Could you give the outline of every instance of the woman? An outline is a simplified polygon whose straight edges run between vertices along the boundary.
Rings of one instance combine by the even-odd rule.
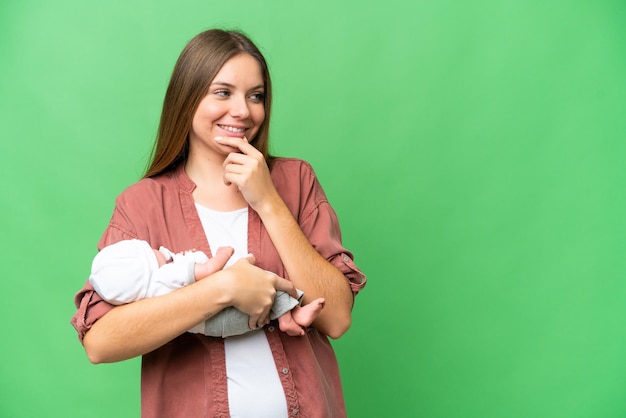
[[[118,361],[142,355],[142,417],[312,416],[346,416],[336,358],[327,337],[338,338],[350,327],[353,297],[365,284],[365,277],[353,263],[351,253],[342,247],[338,221],[310,166],[305,161],[271,157],[267,151],[272,87],[265,59],[253,43],[240,32],[209,30],[192,39],[178,58],[167,90],[152,160],[144,178],[120,194],[109,225],[99,243],[99,249],[124,239],[145,239],[154,249],[163,246],[177,253],[194,248],[211,256],[221,246],[232,246],[236,252],[227,265],[216,257],[216,271],[206,280],[201,280],[169,294],[114,307],[103,301],[88,284],[75,296],[78,310],[72,319],[91,362],[96,363]],[[327,303],[305,336],[290,338],[269,321],[269,309],[277,289],[295,295],[295,287],[304,291],[303,303],[323,297]],[[250,327],[260,329],[241,336],[222,339],[184,332],[231,305],[250,316]]]

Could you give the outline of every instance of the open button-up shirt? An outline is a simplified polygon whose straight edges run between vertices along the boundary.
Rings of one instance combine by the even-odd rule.
[[[225,356],[223,340],[198,334],[185,333],[142,357],[141,398],[142,417],[186,418],[191,417],[229,417]],[[98,245],[99,249],[122,240],[135,238],[147,241],[154,248],[165,247],[175,252],[194,248],[210,255],[209,244],[195,207],[192,193],[196,186],[186,174],[182,166],[154,178],[143,179],[127,188],[117,199],[111,220]],[[336,357],[328,338],[313,328],[302,337],[291,337],[279,331],[275,323],[271,323],[265,330],[286,397],[289,415],[296,417],[344,417],[346,413]],[[353,255],[343,247],[337,217],[309,164],[299,159],[276,158],[273,163],[271,176],[277,190],[309,240],[318,252],[343,273],[350,285],[354,296],[365,286],[366,278],[353,262]],[[249,207],[248,234],[249,252],[255,255],[257,265],[286,278],[286,272],[278,254],[257,213]],[[81,340],[94,323],[114,307],[101,299],[87,282],[74,298],[78,310],[71,319]]]

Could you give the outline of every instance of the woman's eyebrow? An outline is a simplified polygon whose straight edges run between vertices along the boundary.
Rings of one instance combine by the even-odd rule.
[[[235,86],[229,83],[217,81],[211,83],[211,86],[215,85],[219,85],[227,87],[234,88]]]
[[[212,86],[217,85],[232,88],[236,88],[236,86],[230,83],[220,81],[217,81],[213,82],[209,85]],[[259,84],[259,85],[253,87],[249,89],[249,91],[254,90],[260,89],[264,89],[264,85],[263,84]]]

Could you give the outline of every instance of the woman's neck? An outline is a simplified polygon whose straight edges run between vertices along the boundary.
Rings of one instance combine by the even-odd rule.
[[[214,184],[217,180],[221,180],[224,172],[223,163],[224,159],[201,159],[192,155],[191,154],[185,163],[185,172],[189,177],[198,187],[209,186]]]
[[[204,161],[200,163],[197,161],[187,161],[185,168],[186,173],[196,186],[192,194],[195,202],[208,208],[220,211],[230,211],[247,207],[247,203],[235,184],[226,185],[223,178],[224,170],[222,162],[214,161]]]

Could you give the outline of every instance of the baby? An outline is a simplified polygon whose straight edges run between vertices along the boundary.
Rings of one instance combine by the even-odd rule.
[[[204,278],[215,271],[206,263],[210,260],[203,252],[191,251],[175,254],[163,247],[158,250],[153,249],[146,241],[133,239],[118,242],[102,249],[93,260],[89,281],[99,295],[107,302],[116,305],[128,303],[141,299],[165,294]],[[303,293],[298,289],[299,299],[295,299],[285,292],[278,290],[270,313],[270,319],[277,319],[281,330],[291,336],[301,336],[305,334],[304,327],[310,326],[325,304],[324,298],[319,298],[304,306],[299,306]],[[229,307],[221,311],[210,319],[188,331],[215,337],[226,337],[243,334],[252,330],[248,326],[249,316],[233,307]]]

